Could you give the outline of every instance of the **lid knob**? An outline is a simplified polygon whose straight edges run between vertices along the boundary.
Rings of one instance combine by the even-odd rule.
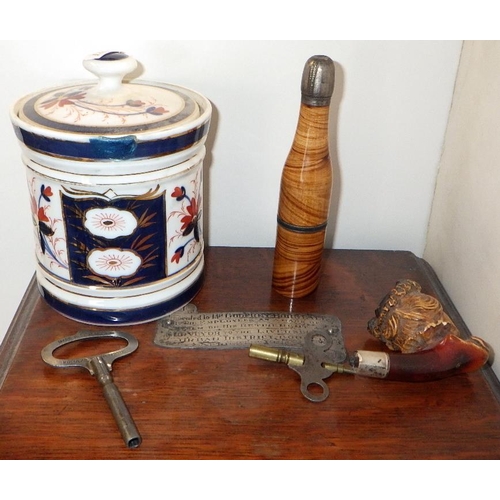
[[[85,58],[83,62],[83,66],[99,78],[98,86],[94,89],[94,94],[103,95],[107,95],[118,92],[122,85],[123,78],[137,67],[137,61],[133,58],[122,52],[102,52],[104,53],[93,54]]]

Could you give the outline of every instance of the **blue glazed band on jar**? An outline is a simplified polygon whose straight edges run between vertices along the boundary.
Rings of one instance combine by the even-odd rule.
[[[208,120],[199,127],[181,135],[157,140],[138,142],[136,136],[112,137],[100,137],[90,138],[88,142],[74,142],[67,140],[46,137],[26,130],[15,125],[15,132],[19,140],[29,148],[40,153],[68,159],[101,161],[106,160],[118,160],[143,159],[174,154],[192,147],[199,143],[207,135],[210,124]]]

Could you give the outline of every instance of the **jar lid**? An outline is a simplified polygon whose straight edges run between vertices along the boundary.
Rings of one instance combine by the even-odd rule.
[[[211,114],[211,103],[203,96],[189,89],[175,85],[152,82],[123,82],[124,77],[136,69],[138,61],[121,52],[107,52],[89,56],[83,60],[83,66],[99,78],[95,81],[52,88],[26,96],[16,103],[11,112],[11,118],[18,137],[27,147],[41,153],[77,160],[118,160],[146,158],[172,154],[190,148],[206,138]]]

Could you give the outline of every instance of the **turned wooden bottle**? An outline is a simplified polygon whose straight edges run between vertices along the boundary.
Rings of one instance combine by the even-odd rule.
[[[276,244],[274,258],[272,286],[279,293],[287,297],[294,298],[302,297],[312,292],[319,283],[326,230],[331,198],[333,176],[329,150],[328,126],[329,122],[330,102],[334,86],[334,63],[328,56],[317,55],[312,57],[306,62],[302,76],[300,113],[293,143],[282,172],[278,210]]]

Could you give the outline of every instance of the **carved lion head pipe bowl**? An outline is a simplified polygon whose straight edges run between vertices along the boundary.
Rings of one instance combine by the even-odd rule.
[[[400,280],[390,292],[383,298],[375,312],[375,316],[368,322],[368,328],[372,335],[383,342],[389,349],[406,353],[411,353],[432,348],[441,342],[446,335],[451,334],[458,335],[458,330],[444,310],[441,304],[435,297],[422,293],[420,285],[413,280]]]
[[[211,104],[203,95],[176,85],[152,82],[127,82],[123,79],[137,67],[136,60],[119,51],[90,55],[83,61],[84,67],[97,76],[94,80],[40,91],[24,97],[15,103],[11,110],[11,120],[22,151],[22,160],[26,168],[35,240],[37,282],[43,297],[53,308],[72,319],[96,325],[135,324],[154,320],[187,304],[201,288],[204,262],[202,217],[203,167],[205,144],[211,116]]]
[[[461,338],[460,333],[437,299],[422,292],[419,284],[411,280],[400,280],[390,292],[383,298],[375,312],[375,316],[368,322],[368,329],[373,336],[382,341],[390,350],[401,352],[391,357],[391,363],[393,376],[403,375],[419,380],[426,380],[432,378],[442,378],[449,375],[477,370],[487,363],[493,363],[494,352],[486,342],[477,337]]]

